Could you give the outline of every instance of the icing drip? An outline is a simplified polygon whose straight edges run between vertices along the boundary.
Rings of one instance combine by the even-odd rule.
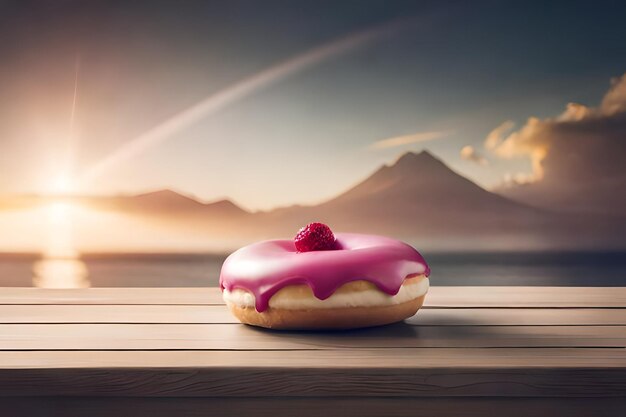
[[[316,298],[323,300],[329,297],[341,286],[351,281],[364,280],[372,283],[380,290],[390,295],[397,294],[405,278],[410,275],[420,274],[429,275],[430,270],[423,257],[413,248],[407,244],[387,237],[372,235],[341,233],[336,234],[338,249],[298,253],[292,240],[273,240],[256,243],[242,248],[231,254],[224,262],[220,276],[220,288],[229,290],[242,289],[251,292],[255,297],[255,306],[257,311],[262,312],[268,308],[270,298],[284,286],[304,284],[309,286]]]

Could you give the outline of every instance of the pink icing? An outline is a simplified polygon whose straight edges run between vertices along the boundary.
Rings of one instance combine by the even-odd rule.
[[[222,267],[220,277],[220,287],[229,291],[237,288],[249,291],[255,295],[256,310],[261,312],[267,309],[271,297],[283,287],[296,284],[307,284],[317,298],[323,300],[329,297],[341,286],[348,282],[362,280],[370,282],[389,295],[397,294],[405,278],[410,275],[421,274],[430,275],[430,270],[423,257],[411,246],[403,242],[382,236],[359,234],[336,233],[338,250],[315,251],[298,253],[292,240],[269,240],[246,246],[232,253],[225,261]]]

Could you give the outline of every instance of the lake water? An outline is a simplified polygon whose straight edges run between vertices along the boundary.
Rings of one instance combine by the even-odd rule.
[[[52,288],[83,287],[194,287],[217,286],[220,268],[224,259],[222,255],[191,254],[111,255],[92,255],[75,258],[42,259],[37,255],[0,254],[0,286],[35,286]],[[582,286],[626,286],[626,252],[563,253],[559,252],[532,253],[423,253],[432,268],[431,285],[507,285]]]

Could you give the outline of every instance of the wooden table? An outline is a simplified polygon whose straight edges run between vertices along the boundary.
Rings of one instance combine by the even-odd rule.
[[[506,287],[432,287],[425,308],[405,323],[377,328],[345,332],[278,332],[255,329],[236,323],[224,307],[218,289],[96,289],[62,290],[1,288],[0,292],[0,408],[2,416],[125,416],[129,415],[222,416],[314,416],[325,415],[358,416],[534,416],[545,415],[626,416],[626,288]]]

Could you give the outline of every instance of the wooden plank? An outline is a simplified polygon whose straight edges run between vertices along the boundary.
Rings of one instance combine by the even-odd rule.
[[[432,287],[426,299],[426,307],[502,307],[539,308],[543,307],[556,308],[570,307],[589,308],[626,308],[626,287],[486,287]],[[223,304],[219,288],[122,288],[56,289],[22,288],[4,288],[0,294],[0,304],[137,304],[146,305],[155,304],[216,305]]]
[[[242,398],[234,400],[230,398],[148,398],[90,397],[75,398],[69,397],[24,397],[20,398],[0,398],[0,409],[11,410],[13,416],[46,417],[102,417],[136,415],[148,415],[152,417],[175,416],[195,417],[222,416],[294,417],[317,417],[323,415],[340,415],[344,417],[449,417],[453,416],[480,417],[487,415],[514,417],[543,416],[594,417],[613,417],[623,415],[626,408],[626,397],[606,398],[421,398],[338,398],[316,397],[294,398],[285,397],[265,398]]]
[[[543,307],[558,308],[566,308],[570,307],[579,308],[626,308],[626,287],[528,287],[502,286],[476,287],[452,286],[450,287],[432,287],[426,298],[426,306],[437,307],[492,307],[515,308],[539,308]]]
[[[240,323],[230,313],[224,305],[80,305],[0,305],[0,323],[6,324],[13,323],[208,323]]]
[[[470,325],[474,326],[499,325],[517,326],[522,325],[540,326],[545,325],[551,326],[558,325],[626,325],[626,309],[600,309],[588,308],[584,309],[574,308],[561,308],[557,309],[539,308],[431,308],[422,310],[406,321],[408,324],[426,326],[449,326]]]
[[[138,323],[181,323],[216,324],[239,323],[224,306],[205,305],[201,306],[187,305],[87,305],[80,306],[69,305],[0,305],[0,323],[6,324],[13,323]],[[626,309],[576,309],[572,308],[554,309],[539,308],[533,309],[473,308],[456,309],[452,308],[431,308],[422,310],[406,322],[413,325],[446,326],[471,325],[626,325]]]
[[[3,288],[0,294],[0,304],[80,304],[106,304],[119,305],[134,304],[149,305],[153,304],[160,305],[164,304],[205,305],[224,305],[219,288],[102,288],[68,289],[20,288]]]
[[[622,369],[589,368],[579,369],[549,368],[449,368],[328,368],[324,369],[306,368],[256,368],[240,367],[224,368],[215,367],[194,369],[168,368],[65,369],[61,372],[56,369],[9,369],[0,371],[0,396],[91,396],[152,397],[170,396],[183,397],[344,397],[467,397],[482,396],[505,397],[623,397],[626,390],[626,372]]]
[[[275,332],[244,326],[225,324],[20,324],[0,325],[0,350],[82,350],[86,349],[107,350],[116,349],[141,350],[185,349],[242,350],[345,349],[368,348],[451,347],[459,348],[474,347],[626,347],[626,326],[413,326],[401,323],[384,327],[338,332]]]
[[[169,368],[233,368],[244,367],[267,368],[310,368],[314,369],[343,368],[395,368],[418,369],[456,367],[489,369],[496,368],[581,368],[626,369],[626,348],[468,348],[463,349],[445,348],[408,348],[403,349],[350,349],[298,351],[213,351],[209,350],[173,351],[0,351],[0,368],[5,369],[58,369],[62,374],[62,369],[75,368],[109,369],[116,368],[157,368],[163,370]]]

